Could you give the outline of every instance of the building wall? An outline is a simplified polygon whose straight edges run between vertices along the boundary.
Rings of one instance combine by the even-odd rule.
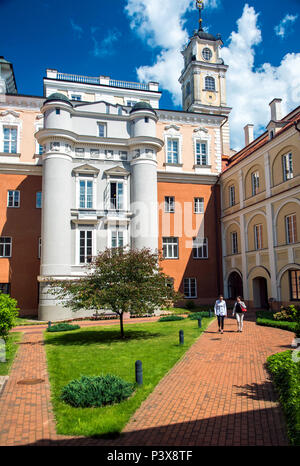
[[[41,191],[41,187],[42,181],[40,176],[13,175],[7,174],[0,174],[0,236],[12,237],[12,254],[10,258],[0,258],[0,283],[10,283],[11,295],[16,299],[21,310],[20,315],[34,315],[37,313],[38,297],[38,290],[37,277],[39,274],[40,260],[38,256],[39,239],[41,236],[41,209],[36,208],[36,192]],[[7,207],[7,190],[20,190],[20,207],[16,208],[11,208]]]

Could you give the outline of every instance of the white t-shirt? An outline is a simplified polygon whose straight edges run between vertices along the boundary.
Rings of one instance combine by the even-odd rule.
[[[214,309],[215,315],[220,316],[226,316],[227,314],[227,308],[225,300],[219,301],[221,300],[217,300],[215,304]]]

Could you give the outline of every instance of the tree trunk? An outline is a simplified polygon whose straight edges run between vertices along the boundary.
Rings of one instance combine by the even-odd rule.
[[[124,333],[123,318],[123,311],[119,313],[120,317],[120,324],[121,338],[124,338]]]

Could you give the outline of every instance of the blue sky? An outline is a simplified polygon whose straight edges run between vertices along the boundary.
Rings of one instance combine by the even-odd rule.
[[[46,68],[54,68],[64,72],[93,76],[107,75],[113,78],[134,81],[141,79],[160,81],[163,92],[161,108],[180,108],[180,98],[177,80],[181,67],[180,50],[188,37],[197,26],[197,12],[191,8],[195,4],[189,0],[91,0],[80,1],[76,0],[0,0],[1,34],[0,55],[13,62],[19,93],[37,95],[43,95],[42,80]],[[257,106],[267,105],[272,91],[287,95],[272,95],[272,97],[283,97],[286,111],[296,106],[295,102],[299,97],[297,76],[291,76],[288,85],[284,82],[284,75],[295,69],[300,76],[299,36],[300,14],[300,0],[271,1],[267,0],[242,1],[238,0],[207,0],[204,15],[204,25],[213,33],[221,33],[225,48],[224,57],[236,74],[228,77],[229,105],[236,109],[232,119],[234,145],[240,144],[238,117],[241,113],[255,121],[257,132],[267,123],[267,113],[258,111]],[[253,79],[253,90],[244,89],[242,79],[236,88],[234,76],[239,75],[238,66],[248,69],[248,79]],[[266,102],[264,102],[259,88],[260,97],[255,107],[251,93],[256,93],[255,88],[266,86]],[[252,101],[251,111],[245,112],[248,99]],[[234,41],[231,35],[234,30],[237,35]],[[235,97],[237,88],[240,98]],[[266,68],[266,62],[272,66]],[[288,97],[294,92],[293,98]]]

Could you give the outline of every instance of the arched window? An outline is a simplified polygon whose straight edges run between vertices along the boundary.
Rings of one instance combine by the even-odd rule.
[[[215,79],[212,77],[208,76],[206,77],[205,78],[205,90],[208,90],[215,91]]]

